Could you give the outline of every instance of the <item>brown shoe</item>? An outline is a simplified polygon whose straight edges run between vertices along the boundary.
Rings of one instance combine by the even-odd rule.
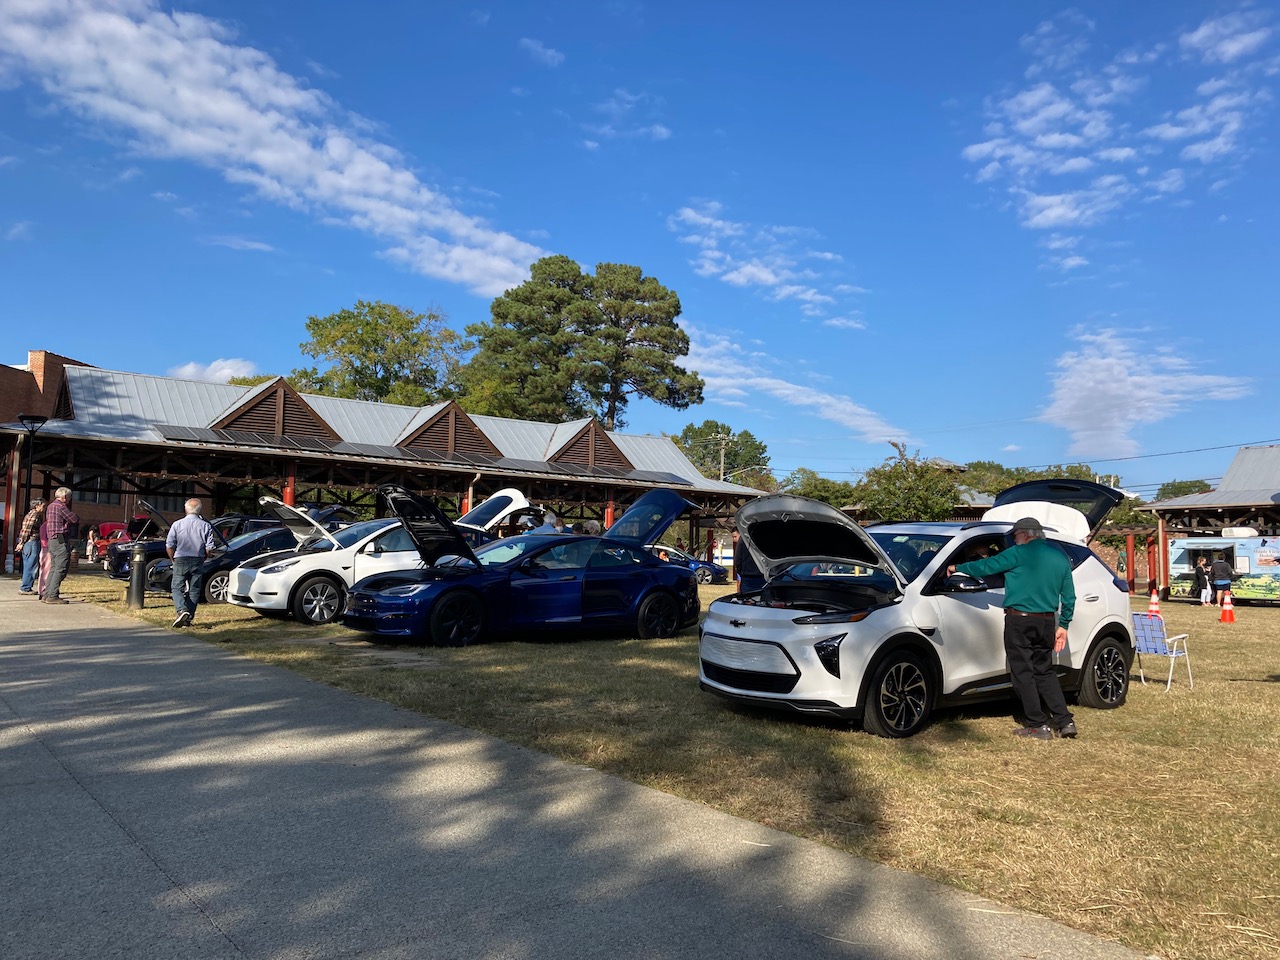
[[[60,597],[52,597],[50,598],[42,598],[41,602],[49,604],[68,604],[69,601]]]

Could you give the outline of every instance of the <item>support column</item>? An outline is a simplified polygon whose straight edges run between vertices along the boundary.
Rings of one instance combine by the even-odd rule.
[[[1126,566],[1126,576],[1129,592],[1131,596],[1135,593],[1136,583],[1136,535],[1131,533],[1126,536],[1125,548]]]
[[[296,493],[296,474],[297,470],[296,463],[290,462],[286,468],[286,477],[282,492],[282,502],[286,505],[291,506],[295,506]]]
[[[604,525],[606,531],[614,524],[616,504],[610,491],[608,500],[606,503],[604,517]]]

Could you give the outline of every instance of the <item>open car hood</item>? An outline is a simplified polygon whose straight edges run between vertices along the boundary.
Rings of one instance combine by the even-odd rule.
[[[293,534],[299,545],[314,536],[329,540],[337,550],[342,547],[324,527],[309,516],[307,512],[285,504],[276,498],[269,496],[262,496],[258,500],[264,511],[279,518]]]
[[[377,491],[386,503],[392,515],[399,519],[407,529],[424,563],[430,567],[446,556],[459,556],[470,560],[478,566],[478,561],[471,547],[437,505],[394,484],[383,484]]]
[[[787,494],[777,494],[757,498],[742,506],[735,515],[735,523],[740,535],[739,546],[745,543],[765,578],[771,579],[787,567],[804,562],[831,562],[879,568],[901,583],[900,572],[862,527],[841,511],[825,502]]]
[[[1113,508],[1125,498],[1119,490],[1089,481],[1065,478],[1029,481],[1004,490],[994,498],[994,506],[984,513],[983,520],[1015,522],[1026,516],[1034,517],[1062,537],[1085,543],[1095,534]]]
[[[678,492],[667,489],[655,489],[644,494],[603,534],[603,538],[626,543],[643,548],[645,544],[655,542],[686,511],[699,509],[698,505],[690,501]]]
[[[523,514],[542,514],[541,508],[535,507],[520,490],[513,488],[505,488],[496,492],[474,507],[458,519],[455,523],[488,532],[495,529],[511,518]]]
[[[146,517],[140,525],[135,522],[139,519],[136,513],[133,521],[127,526],[131,536],[135,539],[158,537],[167,534],[170,524],[153,506],[143,499],[137,499],[135,511],[140,510]]]

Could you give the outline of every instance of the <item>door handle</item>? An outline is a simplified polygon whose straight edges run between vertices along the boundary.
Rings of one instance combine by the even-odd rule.
[[[573,581],[577,579],[574,575],[567,575],[569,576],[564,576],[560,578],[560,582],[566,582]]]
[[[1099,595],[1088,595],[1082,598],[1088,602],[1095,602],[1100,599]]]

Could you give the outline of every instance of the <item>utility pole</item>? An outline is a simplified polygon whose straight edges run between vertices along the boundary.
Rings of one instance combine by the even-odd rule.
[[[725,455],[727,444],[733,438],[728,434],[719,433],[713,435],[710,439],[718,441],[720,445],[720,461],[719,478],[722,482],[725,478]]]

